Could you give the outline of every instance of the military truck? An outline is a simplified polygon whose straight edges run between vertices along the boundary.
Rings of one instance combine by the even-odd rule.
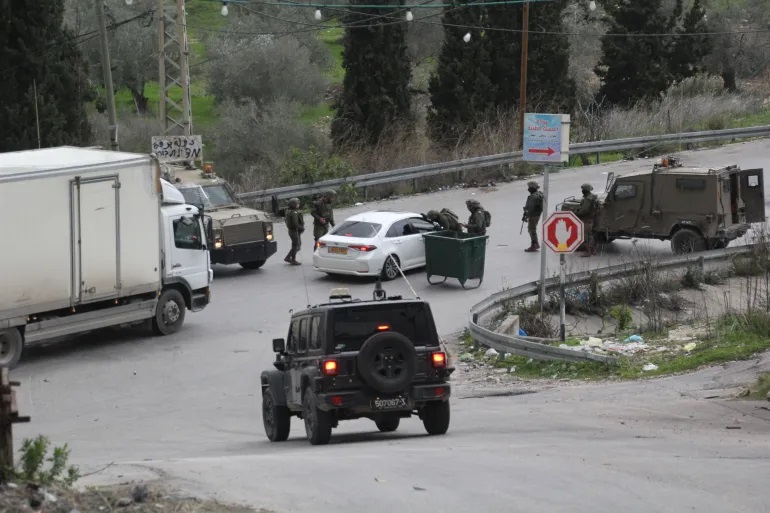
[[[202,206],[213,221],[212,240],[210,244],[211,263],[227,265],[238,264],[246,269],[257,269],[263,266],[267,259],[277,251],[277,245],[273,233],[273,224],[265,213],[242,205],[227,181],[216,175],[210,165],[206,165],[204,170],[165,165],[163,171],[167,180],[175,185],[183,195],[188,203]]]
[[[643,169],[616,177],[612,172],[608,178],[604,194],[599,195],[599,207],[594,226],[595,240],[599,243],[608,243],[618,239],[641,238],[670,240],[672,251],[677,254],[727,247],[732,241],[744,235],[753,223],[766,221],[763,169],[742,169],[736,165],[714,168],[683,166],[679,158],[667,157],[656,162],[651,169]],[[556,210],[577,211],[581,199],[572,197],[566,199]]]

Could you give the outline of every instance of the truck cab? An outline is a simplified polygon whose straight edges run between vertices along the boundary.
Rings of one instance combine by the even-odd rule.
[[[257,269],[263,266],[267,259],[277,251],[277,245],[273,233],[273,224],[265,213],[242,205],[228,182],[215,174],[208,165],[204,170],[165,165],[163,170],[165,178],[181,192],[187,203],[201,206],[212,220],[210,251],[211,263],[227,265],[238,264],[247,269]]]
[[[678,254],[726,247],[731,242],[747,233],[753,223],[763,222],[766,216],[765,209],[763,169],[741,169],[736,165],[712,168],[683,166],[677,158],[665,157],[655,164],[652,169],[643,169],[620,176],[609,175],[604,195],[598,195],[600,206],[594,225],[594,235],[599,242],[610,242],[619,238],[641,238],[670,240],[673,253]],[[576,211],[580,199],[568,198],[562,203],[560,210]]]

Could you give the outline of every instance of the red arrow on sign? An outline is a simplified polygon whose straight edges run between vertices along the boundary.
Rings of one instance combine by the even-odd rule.
[[[546,148],[548,149],[529,149],[528,151],[529,153],[540,154],[544,154],[548,156],[550,156],[556,152],[550,147]]]

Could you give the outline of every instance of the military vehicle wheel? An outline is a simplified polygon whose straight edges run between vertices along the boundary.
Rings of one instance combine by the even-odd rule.
[[[264,264],[265,264],[266,260],[257,260],[253,261],[247,262],[242,262],[239,264],[242,268],[252,270],[261,268]]]
[[[676,254],[683,254],[704,251],[706,246],[706,240],[696,231],[690,228],[683,228],[676,232],[675,232],[671,239],[671,245],[672,251]]]
[[[12,370],[17,364],[21,357],[23,350],[23,338],[18,329],[14,328],[0,329],[0,367],[7,367]]]
[[[303,415],[307,439],[313,445],[325,445],[330,441],[332,426],[332,420],[330,414],[319,409],[316,395],[312,390],[307,389],[304,395],[303,402]]]
[[[262,411],[263,421],[265,432],[269,440],[273,442],[279,442],[287,440],[289,435],[291,415],[287,407],[276,405],[272,390],[266,389],[263,394]]]
[[[400,266],[400,261],[396,255],[390,255],[386,260],[384,264],[382,269],[381,274],[383,280],[388,281],[392,280],[398,277],[399,273],[398,266]]]
[[[380,432],[391,432],[396,431],[400,423],[400,417],[394,414],[384,414],[375,420],[376,425]]]
[[[405,336],[396,332],[384,331],[371,336],[362,345],[357,358],[358,368],[362,380],[377,391],[386,394],[395,394],[404,390],[408,387],[414,377],[416,370],[416,353],[412,342]]]
[[[181,327],[184,321],[186,312],[186,305],[183,297],[181,293],[174,289],[167,289],[161,295],[158,302],[155,315],[152,320],[152,327],[154,332],[158,335],[169,335],[178,331]]]
[[[421,416],[424,426],[429,435],[444,435],[448,430],[450,419],[450,408],[449,401],[441,401],[439,402],[433,402],[429,403],[422,409]]]

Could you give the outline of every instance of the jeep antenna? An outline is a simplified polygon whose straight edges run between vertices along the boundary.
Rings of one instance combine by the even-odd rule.
[[[409,281],[406,277],[401,269],[399,264],[398,261],[391,256],[389,256],[390,259],[396,267],[401,275],[404,279],[411,291],[416,300],[421,298],[416,294]]]

